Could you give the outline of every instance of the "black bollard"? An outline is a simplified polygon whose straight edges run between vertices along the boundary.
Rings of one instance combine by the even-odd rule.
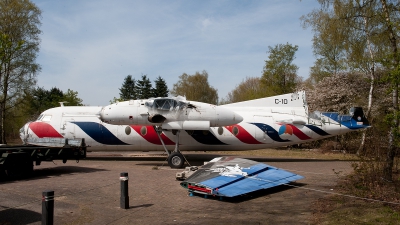
[[[126,172],[122,172],[124,173],[120,173],[121,192],[120,203],[120,208],[124,209],[128,209],[129,208],[129,204],[128,187],[128,173]]]
[[[47,190],[49,191],[44,191],[42,194],[42,225],[53,225],[54,219],[54,191],[53,191]]]

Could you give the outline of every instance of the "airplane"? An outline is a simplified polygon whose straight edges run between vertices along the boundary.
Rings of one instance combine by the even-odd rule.
[[[24,144],[28,144],[46,146],[54,144],[54,139],[62,140],[67,139],[84,138],[91,151],[165,151],[168,156],[168,163],[171,168],[179,168],[183,167],[185,160],[181,151],[233,151],[263,149],[298,144],[326,138],[370,127],[368,121],[365,117],[361,107],[352,107],[347,115],[342,115],[336,112],[321,112],[317,111],[309,113],[304,91],[217,106],[210,104],[187,100],[183,97],[175,97],[155,98],[118,102],[104,107],[82,106],[63,106],[49,109],[40,114],[36,121],[26,123],[20,130],[20,136]]]

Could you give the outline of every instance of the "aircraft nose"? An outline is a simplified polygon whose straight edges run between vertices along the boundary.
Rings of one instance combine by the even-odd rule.
[[[218,106],[216,112],[218,117],[217,126],[227,126],[237,124],[243,121],[243,117],[240,115],[226,108]]]
[[[27,133],[29,125],[29,123],[27,123],[21,128],[20,128],[19,132],[21,140],[22,140],[25,145],[25,141],[26,139],[28,134]]]

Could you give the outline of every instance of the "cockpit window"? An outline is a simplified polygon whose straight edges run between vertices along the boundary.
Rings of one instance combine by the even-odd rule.
[[[41,119],[43,116],[43,114],[39,115],[39,117],[37,119],[37,121],[41,120]]]
[[[179,100],[178,105],[180,110],[181,110],[187,107],[189,105],[187,103],[180,101]]]
[[[155,99],[151,107],[160,110],[171,110],[175,109],[178,105],[178,102],[176,100],[172,99]]]
[[[151,109],[161,110],[168,111],[178,110],[182,110],[186,108],[191,108],[191,104],[186,103],[186,102],[170,98],[159,98],[155,99],[151,99],[147,101],[146,100],[145,106]]]
[[[45,115],[40,119],[44,122],[49,122],[50,121],[52,116],[50,115]]]

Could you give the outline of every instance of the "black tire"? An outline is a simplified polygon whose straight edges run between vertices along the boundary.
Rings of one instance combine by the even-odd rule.
[[[33,171],[33,162],[28,153],[24,153],[18,152],[17,153],[13,153],[9,154],[8,155],[5,161],[4,166],[5,173],[9,179],[19,179],[27,177],[31,175]]]
[[[32,174],[33,170],[33,165],[31,162],[28,162],[24,163],[16,164],[15,166],[11,166],[5,170],[5,174],[6,174],[8,178],[13,179],[19,179],[28,177]]]
[[[172,168],[177,168],[175,169],[182,168],[185,162],[185,160],[183,156],[180,152],[173,152],[169,155],[168,160],[168,165]]]

